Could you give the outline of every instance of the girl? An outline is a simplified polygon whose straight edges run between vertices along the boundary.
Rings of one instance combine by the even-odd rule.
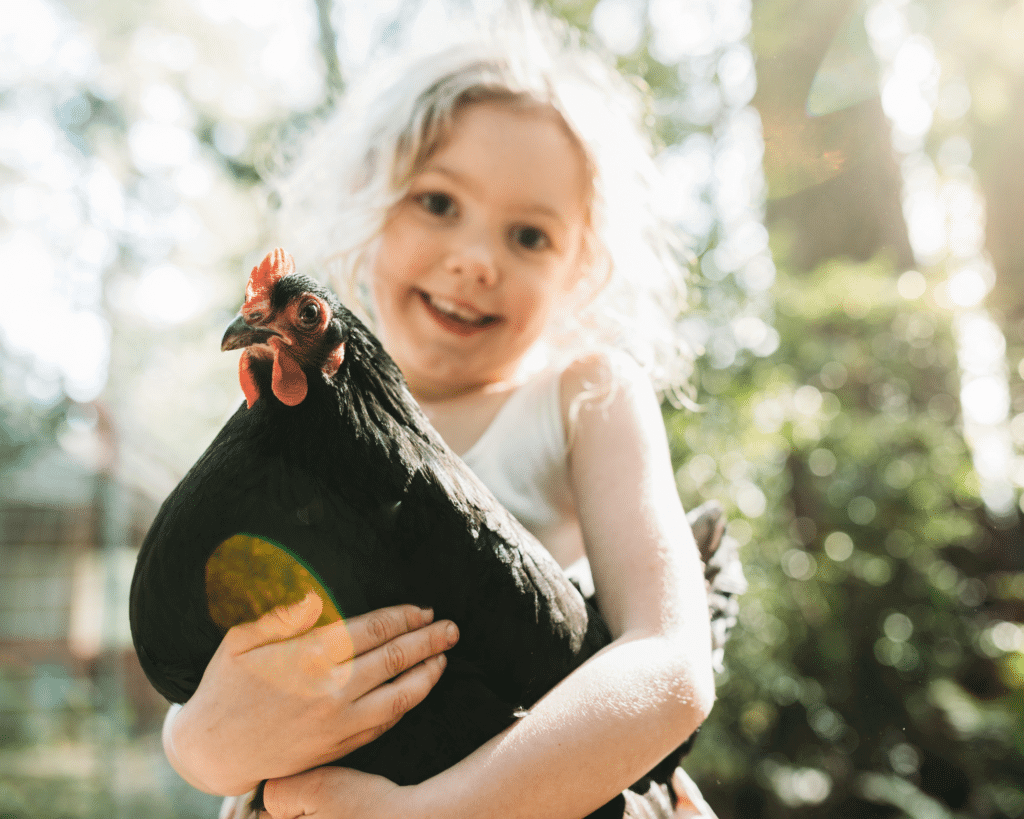
[[[642,110],[635,88],[549,22],[527,14],[519,20],[414,55],[408,51],[352,89],[282,189],[287,243],[298,259],[324,262],[338,287],[360,301],[438,432],[584,588],[595,593],[615,640],[546,695],[517,723],[449,770],[408,788],[338,766],[307,770],[372,739],[427,693],[444,666],[436,655],[454,642],[450,627],[406,606],[357,618],[345,629],[307,631],[318,615],[316,599],[230,632],[192,701],[168,717],[164,746],[184,778],[212,792],[238,793],[268,777],[266,811],[276,819],[315,813],[327,817],[579,817],[598,809],[643,776],[701,725],[714,700],[708,611],[701,564],[677,494],[655,390],[674,391],[686,381],[688,361],[672,325],[681,307],[680,271],[668,232],[651,211],[651,157],[639,126]],[[338,666],[318,660],[329,640],[345,640],[348,662]],[[670,793],[664,786],[649,796],[653,804]]]

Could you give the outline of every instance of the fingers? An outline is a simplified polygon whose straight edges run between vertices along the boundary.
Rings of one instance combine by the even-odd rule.
[[[225,640],[229,640],[234,653],[239,654],[270,643],[279,642],[299,635],[309,630],[317,622],[323,607],[323,600],[314,592],[310,591],[301,601],[290,605],[274,608],[255,621],[235,626],[228,631]]]
[[[443,653],[455,645],[460,637],[458,627],[448,620],[430,624],[432,613],[408,605],[377,611],[351,621],[349,629],[339,629],[340,623],[324,626],[310,633],[325,638],[325,651],[330,657],[337,648],[328,647],[333,637],[338,647],[347,639],[349,660],[335,664],[331,672],[338,690],[344,689],[348,707],[344,722],[346,733],[321,761],[325,763],[349,753],[374,740],[399,721],[404,714],[423,701],[442,676],[447,663]],[[395,632],[399,633],[383,644],[352,656],[352,645],[366,646]]]
[[[377,806],[380,802],[381,784],[394,788],[392,784],[383,779],[343,768],[331,766],[317,768],[291,776],[267,781],[264,790],[264,800],[265,812],[259,813],[259,819],[295,819],[312,816],[344,818],[366,815],[368,805]]]
[[[426,696],[443,672],[445,661],[440,655],[455,645],[459,638],[458,628],[451,621],[432,622],[433,611],[408,605],[389,607],[317,628],[312,628],[323,607],[320,598],[313,593],[292,606],[274,609],[255,622],[233,627],[225,637],[225,649],[237,657],[256,648],[284,642],[303,633],[301,640],[288,644],[297,652],[287,655],[287,666],[301,671],[298,677],[309,690],[344,692],[341,700],[354,710],[347,724],[358,736],[350,751],[374,738],[361,736],[366,731],[381,733]],[[372,691],[375,695],[364,703],[359,701]]]
[[[440,679],[447,664],[444,655],[437,655],[426,660],[403,673],[393,680],[375,688],[353,703],[350,715],[349,726],[364,725],[368,727],[343,739],[323,761],[328,762],[332,759],[346,755],[376,739],[396,724],[409,711],[424,700],[429,692]]]
[[[433,611],[410,605],[401,605],[380,609],[352,618],[348,623],[348,630],[352,640],[353,650],[356,656],[383,645],[398,636],[415,630],[427,625],[433,621]]]
[[[337,746],[332,757],[343,756],[372,741],[396,724],[408,711],[423,701],[440,679],[447,665],[447,659],[441,652],[457,643],[459,633],[454,623],[443,621],[397,638],[386,645],[360,656],[339,669],[339,673],[352,673],[348,681],[349,690],[356,695],[351,704],[346,723],[355,732],[344,738]],[[399,673],[392,673],[398,667]]]
[[[353,693],[360,696],[395,678],[426,660],[450,649],[459,640],[459,630],[451,621],[441,621],[398,636],[383,645],[359,655],[352,665],[350,683]]]
[[[265,810],[260,812],[259,819],[295,819],[308,814],[304,804],[308,797],[315,796],[318,779],[309,775],[300,774],[295,776],[268,780],[265,785],[263,797]]]
[[[430,624],[434,613],[429,609],[423,609],[410,605],[400,605],[380,609],[318,628],[312,632],[320,642],[327,656],[335,663],[340,664],[386,644],[395,638]],[[423,655],[412,662],[417,662],[430,655]],[[408,666],[397,669],[396,674]]]

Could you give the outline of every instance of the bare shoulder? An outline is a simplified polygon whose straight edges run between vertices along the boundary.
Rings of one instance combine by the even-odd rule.
[[[566,367],[562,374],[562,392],[580,392],[619,385],[637,385],[652,391],[650,380],[640,366],[630,355],[612,348],[602,348],[577,358]]]
[[[593,352],[574,360],[562,373],[560,383],[560,403],[564,426],[569,440],[573,440],[581,411],[592,412],[606,412],[612,404],[622,402],[633,405],[636,412],[642,405],[649,415],[652,408],[657,408],[658,401],[649,377],[632,357],[619,351],[609,348]]]

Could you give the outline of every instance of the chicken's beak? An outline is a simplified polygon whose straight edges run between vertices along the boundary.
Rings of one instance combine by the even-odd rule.
[[[241,349],[257,344],[266,343],[270,337],[279,334],[262,327],[254,327],[246,322],[241,312],[227,328],[223,337],[221,347],[222,351]]]

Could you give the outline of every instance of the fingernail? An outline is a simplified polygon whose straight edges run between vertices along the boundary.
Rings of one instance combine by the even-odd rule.
[[[436,659],[442,670],[446,667],[447,663],[447,659],[444,654],[436,655]]]
[[[419,607],[424,617],[428,622],[433,620],[433,609],[430,607]]]
[[[457,641],[459,637],[459,631],[457,627],[454,623],[449,623],[446,628],[445,635],[449,645],[454,645]]]

